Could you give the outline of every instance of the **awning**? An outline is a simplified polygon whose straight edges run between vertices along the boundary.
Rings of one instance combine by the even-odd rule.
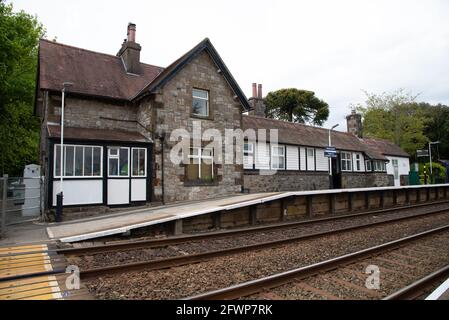
[[[151,143],[152,140],[143,136],[143,135],[136,131],[113,130],[103,129],[82,128],[72,127],[68,127],[64,126],[64,139],[87,140],[96,141],[100,140],[105,141],[130,142],[147,143]],[[61,129],[59,125],[47,125],[48,134],[50,138],[60,138],[61,133]]]

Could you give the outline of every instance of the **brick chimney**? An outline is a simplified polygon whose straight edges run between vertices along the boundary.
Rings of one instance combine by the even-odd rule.
[[[128,73],[139,74],[141,73],[140,60],[140,55],[141,47],[136,41],[136,25],[129,22],[127,32],[127,39],[125,39],[120,50],[117,55],[122,58],[125,68]]]
[[[253,110],[249,111],[249,115],[257,116],[262,117],[266,117],[265,112],[265,107],[263,99],[262,90],[262,84],[258,84],[254,83],[252,85],[252,97],[248,99],[250,105],[251,105],[252,109]]]
[[[347,123],[347,132],[352,134],[360,138],[364,137],[363,136],[362,118],[361,114],[356,113],[355,109],[352,109],[351,114],[346,117]]]

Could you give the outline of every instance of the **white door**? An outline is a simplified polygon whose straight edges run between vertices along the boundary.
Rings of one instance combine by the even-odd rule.
[[[132,147],[131,150],[131,162],[132,166],[131,171],[131,201],[147,201],[147,148],[142,148]]]
[[[108,168],[107,191],[107,201],[108,205],[128,204],[130,201],[130,178],[129,180],[130,172],[129,168],[130,158],[130,149],[127,147],[108,147]]]
[[[396,186],[400,186],[399,175],[398,161],[397,159],[393,159],[392,162],[394,174],[394,185]]]

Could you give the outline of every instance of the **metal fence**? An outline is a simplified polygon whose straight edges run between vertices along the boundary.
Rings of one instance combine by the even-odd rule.
[[[35,177],[31,178],[23,177],[9,177],[6,175],[0,178],[0,198],[1,220],[1,234],[4,235],[9,225],[40,219],[41,210],[42,198],[41,200],[43,182],[41,177]]]

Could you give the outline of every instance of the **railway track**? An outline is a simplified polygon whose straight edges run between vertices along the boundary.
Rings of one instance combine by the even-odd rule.
[[[357,218],[375,215],[383,215],[415,209],[418,209],[440,205],[449,204],[449,200],[444,200],[430,203],[424,203],[398,207],[382,209],[350,214],[344,214],[335,216],[320,218],[315,218],[306,220],[280,223],[239,229],[212,232],[190,235],[174,236],[161,239],[137,240],[132,240],[124,242],[82,247],[62,248],[54,250],[59,254],[67,256],[73,256],[102,253],[134,249],[162,247],[203,240],[208,240],[259,233],[275,231],[310,225],[318,223],[339,221],[347,219]],[[436,213],[443,212],[444,208],[441,210],[430,210],[430,213]]]
[[[432,211],[427,211],[424,213],[414,214],[410,216],[405,216],[379,221],[324,231],[314,232],[297,236],[277,240],[261,242],[254,244],[235,246],[217,250],[211,250],[199,253],[187,254],[179,254],[175,256],[159,259],[155,259],[115,265],[110,265],[102,267],[85,269],[81,269],[81,279],[87,279],[96,278],[103,275],[133,271],[145,269],[146,270],[153,270],[169,268],[179,266],[207,261],[211,259],[228,255],[237,254],[276,247],[297,242],[323,237],[331,236],[347,232],[360,230],[366,228],[375,227],[403,221],[427,217],[435,214],[439,214],[448,211],[448,209],[439,209]]]
[[[419,297],[431,285],[449,275],[449,251],[447,244],[449,237],[449,224],[380,245],[369,248],[310,265],[224,288],[189,297],[185,300],[237,299],[241,298],[256,299],[348,299],[407,299]],[[378,289],[370,289],[365,286],[367,277],[363,272],[366,265],[379,267],[381,281]],[[408,261],[423,261],[412,271],[414,266]],[[439,262],[431,263],[427,260],[431,256]],[[442,255],[441,259],[436,259],[437,255]],[[430,256],[428,250],[432,251]]]
[[[69,248],[50,250],[46,253],[59,255],[63,254],[70,264],[77,264],[77,261],[70,258],[79,255],[94,255],[109,252],[114,254],[118,252],[125,252],[130,249],[139,250],[158,247],[172,248],[172,244],[187,243],[194,241],[227,238],[234,236],[258,233],[264,235],[268,232],[327,222],[331,223],[345,219],[350,219],[371,216],[387,215],[388,219],[327,230],[307,233],[269,241],[263,241],[252,244],[227,247],[219,249],[190,254],[175,252],[176,256],[154,259],[145,259],[135,262],[110,265],[113,258],[107,257],[108,265],[94,268],[83,268],[81,263],[81,275],[82,280],[95,278],[103,275],[140,270],[154,270],[167,268],[206,261],[218,257],[276,247],[305,240],[335,235],[346,232],[353,231],[414,219],[422,218],[447,212],[449,208],[445,206],[449,201],[440,201],[432,204],[424,204],[359,213],[355,214],[324,218],[251,228],[212,233],[178,237],[157,240],[131,241],[126,243],[102,245],[93,247]],[[387,213],[432,207],[439,205],[444,206],[417,213],[396,217],[390,217]],[[54,270],[49,273],[61,273],[66,270],[63,268]],[[37,253],[34,252],[24,252],[28,255]]]

